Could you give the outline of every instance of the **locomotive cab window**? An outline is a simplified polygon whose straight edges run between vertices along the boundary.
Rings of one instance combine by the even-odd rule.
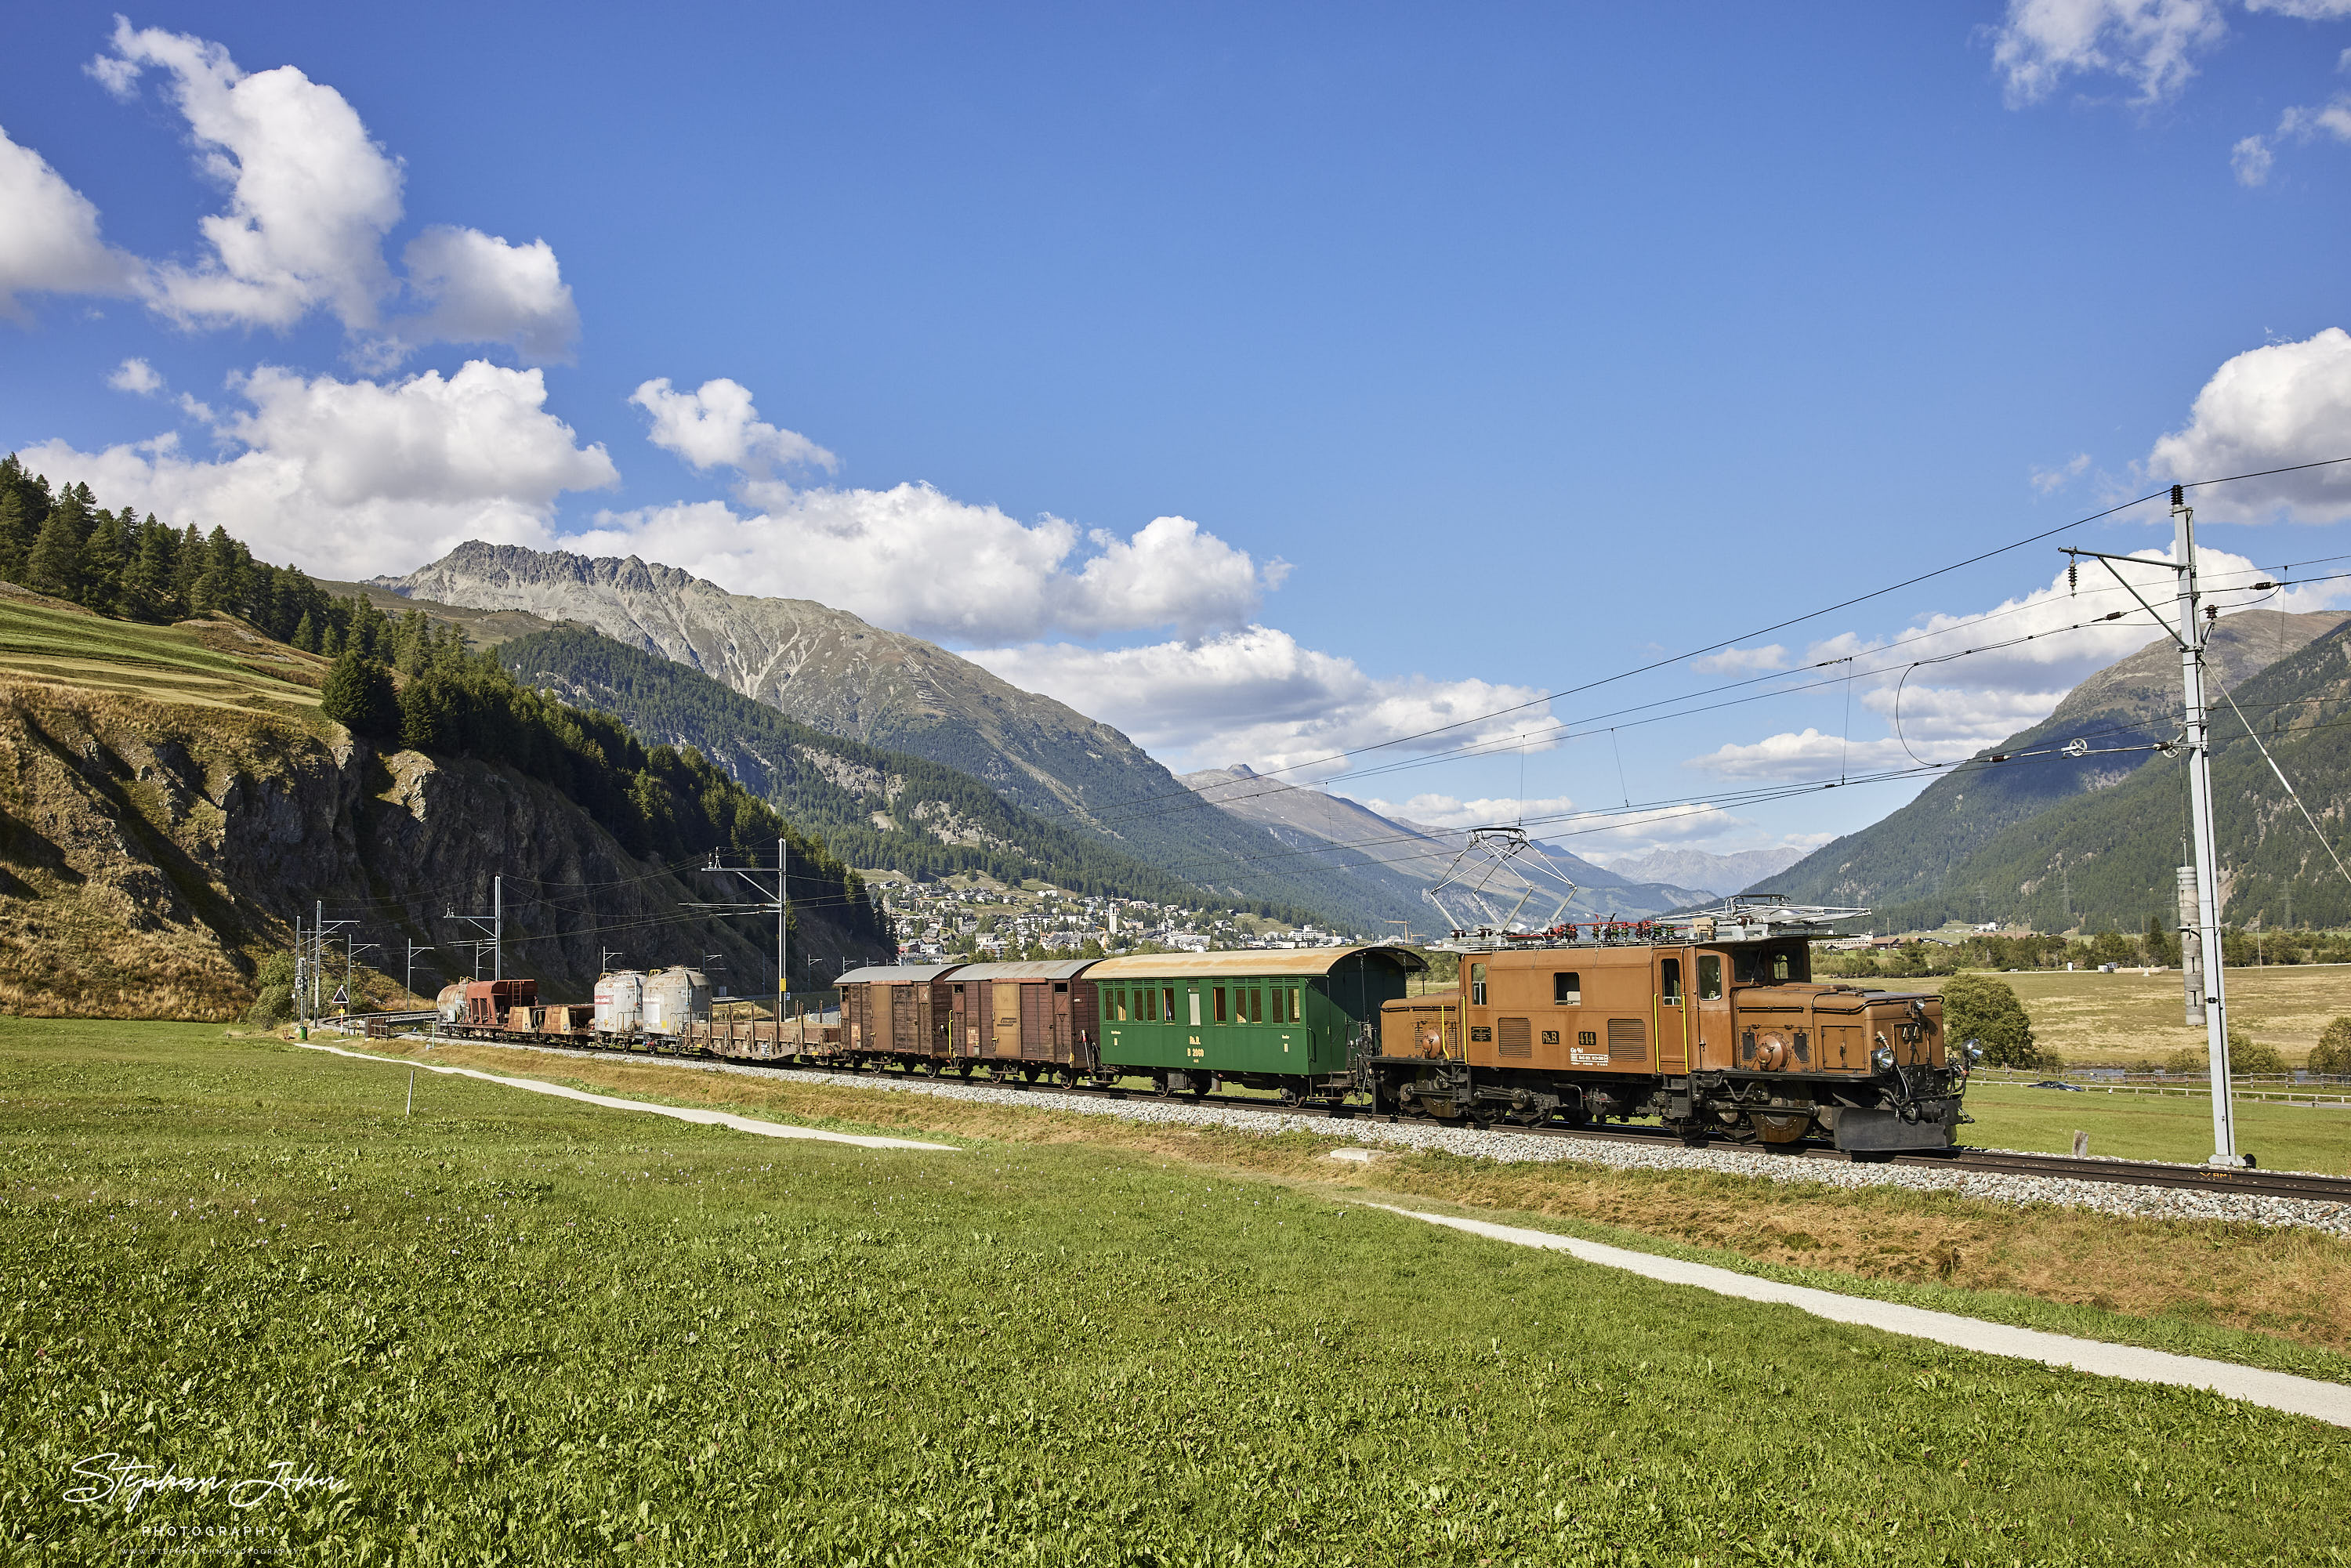
[[[1470,991],[1471,1005],[1484,1006],[1487,1001],[1487,965],[1481,963],[1471,965]]]
[[[1698,996],[1700,1000],[1719,1000],[1723,997],[1722,963],[1719,954],[1701,954],[1698,959]]]
[[[1736,979],[1742,984],[1770,984],[1807,981],[1811,978],[1808,946],[1785,946],[1770,949],[1747,949],[1738,952],[1735,962]]]
[[[1554,972],[1554,1005],[1581,1005],[1581,984],[1579,972]]]
[[[1679,958],[1665,958],[1660,960],[1659,972],[1660,992],[1662,999],[1668,1003],[1677,1003],[1681,998],[1681,966]]]

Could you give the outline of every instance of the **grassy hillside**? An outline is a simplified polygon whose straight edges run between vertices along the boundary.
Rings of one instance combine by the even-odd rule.
[[[1199,888],[1125,854],[1093,835],[1036,816],[1010,804],[978,779],[942,764],[837,737],[800,723],[684,664],[629,647],[584,628],[567,626],[500,641],[496,654],[517,679],[575,705],[611,714],[638,733],[681,747],[693,747],[855,865],[894,870],[923,878],[976,871],[1011,883],[1038,878],[1074,891],[1183,904],[1201,897]]]
[[[2153,758],[2108,788],[2059,800],[2029,820],[2010,825],[1949,865],[1932,895],[1890,906],[1889,918],[1897,927],[1986,915],[2044,929],[2139,929],[2151,914],[2169,924],[2176,919],[2175,872],[2187,830],[2187,791],[2183,765],[2157,752]],[[2232,925],[2351,925],[2351,887],[2285,794],[2235,713],[2222,703],[2214,719],[2214,803],[2225,917]],[[2351,864],[2351,626],[2314,641],[2234,688],[2233,696],[2304,800],[2338,855]]]
[[[2338,1552],[2351,1448],[2335,1430],[2250,1406],[1949,1349],[1466,1236],[1363,1205],[1364,1197],[1273,1141],[1032,1125],[946,1136],[951,1150],[872,1150],[688,1126],[424,1072],[405,1114],[408,1070],[193,1030],[41,1025],[0,1041],[0,1130],[13,1154],[1,1223],[1,1480],[26,1561],[105,1561],[159,1544],[143,1528],[247,1527],[239,1543],[335,1561],[1156,1564],[2141,1562],[2304,1563]],[[1970,1271],[2007,1252],[1963,1232],[1983,1205],[1848,1193],[1791,1216],[1802,1195],[1646,1174],[1608,1190],[1814,1248],[1859,1231],[1927,1277],[1900,1294],[1946,1306],[1922,1231]],[[128,1511],[77,1505],[65,1493],[76,1460],[107,1452],[194,1476],[245,1477],[274,1458],[340,1484],[232,1511],[219,1496],[163,1492]],[[1035,1115],[601,1062],[640,1094],[710,1095],[768,1118]],[[1601,1183],[1593,1173],[1502,1171],[1418,1157],[1398,1186]],[[2140,1251],[2239,1262],[2261,1239],[2147,1225]],[[2052,1328],[2118,1316],[2006,1301]],[[2304,1275],[2331,1280],[2333,1252],[2302,1240]],[[2210,1330],[2174,1319],[2139,1327],[2171,1343]],[[1289,1155],[1279,1176],[1235,1166]],[[2335,1358],[2287,1345],[2296,1368]]]
[[[2062,887],[2053,904],[1990,878],[1959,870],[2000,836],[2068,803],[2084,807],[2145,769],[2174,772],[2154,751],[2121,751],[2076,758],[2055,755],[1991,768],[1966,768],[1939,778],[1914,800],[1865,830],[1840,838],[1782,872],[1754,883],[1756,890],[1783,893],[1800,902],[1860,904],[1895,912],[1906,923],[1923,911],[1937,912],[1928,925],[1949,918],[2042,921],[2043,929],[2069,929]],[[2142,747],[2177,735],[2180,703],[2178,654],[2167,638],[2083,681],[2043,722],[2012,736],[1984,755],[2051,750],[2078,737],[2098,749]],[[2344,625],[2338,614],[2286,615],[2257,610],[2231,617],[2217,625],[2210,645],[2216,688],[2234,688],[2289,652]],[[2119,887],[2095,908],[2135,930],[2151,910]]]

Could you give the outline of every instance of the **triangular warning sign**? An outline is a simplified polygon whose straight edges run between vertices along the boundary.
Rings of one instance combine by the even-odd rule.
[[[350,998],[347,987],[339,987],[332,999],[332,1005],[340,1007],[348,1007]]]

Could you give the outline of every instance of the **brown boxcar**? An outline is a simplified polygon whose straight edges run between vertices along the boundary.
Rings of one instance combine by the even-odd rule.
[[[537,1004],[537,986],[535,978],[465,982],[463,994],[465,1006],[465,1021],[472,1026],[495,1029],[504,1026],[516,1009],[528,1009]],[[521,1027],[528,1027],[527,1018]]]
[[[1045,1074],[1064,1078],[1093,1074],[1098,1068],[1100,1039],[1096,988],[1078,981],[1095,960],[1060,960],[977,964],[956,970],[948,982],[950,1030],[948,1057],[959,1071],[985,1064],[1000,1076],[1014,1072],[1031,1080]]]
[[[841,991],[845,1051],[855,1059],[945,1059],[948,1053],[949,992],[943,979],[962,965],[874,966],[848,971],[835,982]]]

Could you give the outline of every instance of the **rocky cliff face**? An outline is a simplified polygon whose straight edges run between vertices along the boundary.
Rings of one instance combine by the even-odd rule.
[[[773,977],[772,924],[679,916],[681,902],[726,894],[631,856],[578,808],[552,789],[486,764],[378,751],[324,725],[23,681],[0,685],[0,1009],[26,1014],[225,1019],[250,1004],[256,959],[289,941],[293,919],[324,900],[330,917],[356,919],[355,940],[378,946],[363,961],[399,977],[409,942],[441,945],[417,958],[421,991],[472,973],[472,956],[446,911],[486,912],[494,873],[507,876],[507,973],[537,977],[549,999],[584,999],[607,947],[639,967],[724,956],[718,978],[755,994]],[[823,977],[881,957],[816,914],[795,916],[793,973]]]

